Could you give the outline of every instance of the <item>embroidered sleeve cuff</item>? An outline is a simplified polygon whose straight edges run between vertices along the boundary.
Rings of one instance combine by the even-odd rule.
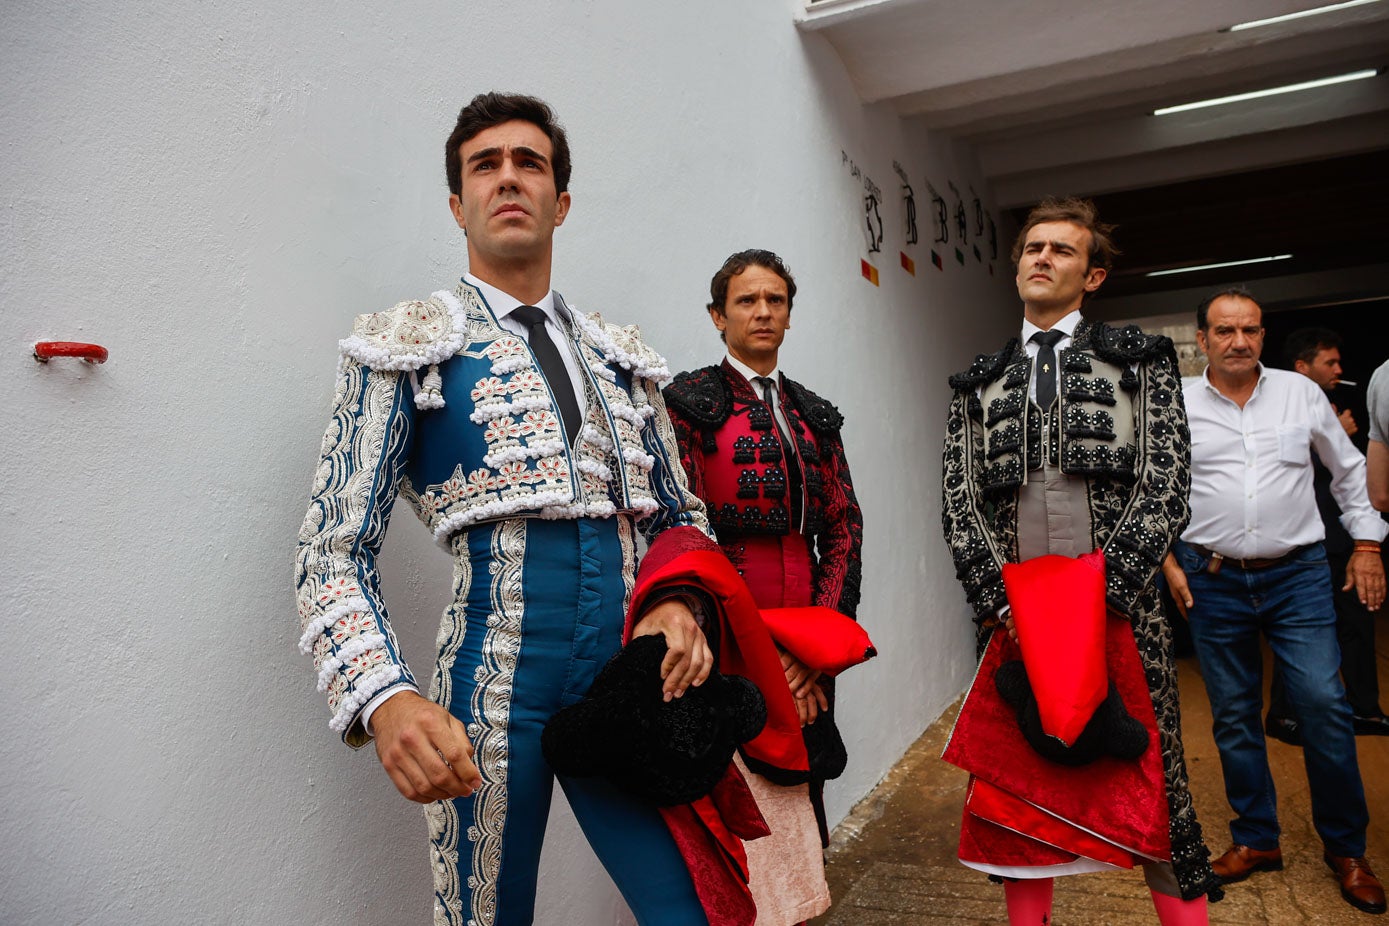
[[[377,694],[401,679],[404,674],[400,666],[387,664],[364,677],[358,677],[350,690],[345,692],[337,704],[336,711],[330,723],[330,728],[342,734],[345,740],[351,744],[350,730],[359,726],[361,708]]]
[[[299,641],[300,650],[313,656],[319,691],[327,694],[332,717],[329,727],[357,746],[370,739],[359,719],[363,708],[373,703],[376,696],[401,683],[413,686],[413,679],[396,658],[368,600],[360,595],[355,584],[340,581],[323,583],[323,594],[312,595],[312,583],[307,588],[301,606],[303,632]],[[311,614],[317,607],[323,608],[318,614]]]

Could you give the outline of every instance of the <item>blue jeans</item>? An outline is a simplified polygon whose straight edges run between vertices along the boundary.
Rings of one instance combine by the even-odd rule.
[[[1172,550],[1186,575],[1194,601],[1188,620],[1212,709],[1214,735],[1221,759],[1227,798],[1236,815],[1229,826],[1234,842],[1266,851],[1279,845],[1275,789],[1269,767],[1262,723],[1262,660],[1259,633],[1268,639],[1293,708],[1304,729],[1304,759],[1311,794],[1314,825],[1328,852],[1341,856],[1364,855],[1368,814],[1358,764],[1351,712],[1338,674],[1340,656],[1328,563],[1321,543],[1307,546],[1282,563],[1262,570],[1244,570],[1226,561],[1214,576],[1207,571],[1208,559],[1181,541]]]

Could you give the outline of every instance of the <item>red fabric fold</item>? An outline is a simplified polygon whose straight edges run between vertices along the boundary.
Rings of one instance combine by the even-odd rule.
[[[697,803],[660,808],[660,812],[689,871],[698,897],[711,926],[752,926],[756,919],[756,909],[746,882],[746,855],[742,855],[741,866],[730,853],[731,846],[736,844],[741,853],[741,845],[735,838],[729,841],[726,834],[714,834],[706,824],[707,818],[698,812],[697,805],[709,802],[706,798]]]
[[[1161,752],[1151,697],[1130,625],[1122,618],[1110,616],[1106,623],[1106,662],[1108,674],[1129,713],[1150,732],[1150,747],[1135,761],[1104,757],[1081,767],[1062,767],[1043,758],[1025,742],[1012,707],[1002,700],[993,682],[999,664],[1020,657],[1019,649],[1004,632],[993,635],[942,758],[986,782],[1054,816],[1150,859],[1169,860],[1171,855],[1167,804]],[[1056,864],[1058,850],[966,812],[961,835],[961,858],[999,865]],[[1008,820],[1024,831],[1030,824],[1022,817]]]
[[[671,585],[690,585],[706,590],[718,606],[720,648],[719,671],[748,677],[760,688],[767,703],[768,723],[762,734],[743,746],[750,754],[781,767],[806,771],[808,764],[798,718],[778,655],[748,589],[716,544],[695,528],[675,528],[662,533],[650,547],[639,570],[623,634],[627,641],[648,597]],[[732,763],[710,795],[690,804],[659,809],[688,868],[710,926],[753,926],[757,912],[748,888],[747,857],[741,841],[768,835],[768,828],[740,772]]]
[[[1060,819],[975,776],[971,781],[966,800],[967,810],[976,817],[1054,847],[1072,856],[1082,856],[1124,868],[1132,868],[1137,862],[1133,853],[1123,850],[1089,832]]]
[[[745,841],[752,840],[766,836],[771,832],[741,771],[735,763],[730,763],[722,780],[715,787],[709,796],[711,803],[730,832]],[[742,864],[746,867],[745,855]]]
[[[773,640],[811,669],[835,675],[877,654],[865,629],[852,619],[832,609],[818,606],[761,609],[761,616]]]
[[[677,538],[682,546],[661,550],[661,542],[676,530],[663,533],[651,548],[639,572],[623,638],[629,640],[636,616],[642,613],[645,599],[660,588],[672,585],[694,585],[707,591],[719,606],[720,634],[719,671],[748,678],[761,690],[767,705],[768,720],[763,732],[743,746],[745,753],[779,768],[795,771],[808,771],[808,762],[798,716],[775,645],[743,580],[716,545],[691,528],[685,528],[708,542],[710,546],[702,549],[685,538]]]
[[[962,862],[1005,867],[1028,867],[1051,866],[1075,862],[1076,855],[1021,835],[1015,831],[991,822],[972,813],[968,807],[968,796],[962,812],[958,857]],[[977,779],[971,777],[971,789]]]

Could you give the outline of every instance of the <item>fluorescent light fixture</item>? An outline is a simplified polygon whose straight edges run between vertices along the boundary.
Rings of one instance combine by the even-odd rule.
[[[1158,116],[1202,108],[1250,100],[1275,95],[1305,90],[1375,77],[1378,73],[1378,69],[1365,69],[1346,74],[1271,88],[1162,108],[1155,110],[1152,115]]]
[[[1155,271],[1146,273],[1145,277],[1151,277],[1216,269],[1291,259],[1292,254],[1281,254],[1250,259],[1208,264]]]
[[[1346,0],[1346,2],[1339,2],[1328,5],[1268,18],[1237,24],[1220,31],[1233,32],[1266,26],[1307,17],[1374,3],[1380,0]]]

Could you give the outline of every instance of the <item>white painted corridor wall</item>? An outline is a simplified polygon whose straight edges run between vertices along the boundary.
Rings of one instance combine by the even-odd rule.
[[[840,820],[962,688],[973,667],[972,630],[939,530],[939,457],[949,373],[1001,341],[1017,322],[1007,263],[936,271],[920,246],[915,278],[897,268],[901,204],[888,195],[881,288],[860,279],[859,189],[840,163],[842,149],[886,190],[895,190],[894,159],[916,180],[922,240],[930,241],[924,179],[981,185],[967,150],[907,129],[890,109],[861,105],[825,41],[794,29],[795,3],[715,0],[686,5],[615,2],[325,4],[46,3],[10,0],[0,15],[0,132],[7,166],[0,177],[0,399],[7,411],[7,476],[0,485],[0,588],[11,716],[0,764],[0,919],[9,924],[374,924],[428,920],[430,885],[422,814],[395,794],[370,750],[352,753],[333,734],[308,661],[298,653],[289,564],[329,403],[337,344],[355,315],[448,286],[465,270],[463,237],[448,216],[441,149],[459,107],[483,89],[521,90],[549,99],[571,132],[574,209],[558,236],[555,286],[581,308],[640,325],[676,370],[713,362],[722,350],[703,309],[709,277],[730,252],[755,245],[782,253],[801,285],[782,367],[838,404],[866,522],[863,619],[883,655],[844,677],[840,698],[851,768],[827,793],[831,820]],[[387,601],[416,671],[426,676],[450,563],[403,507],[383,557]],[[536,922],[607,926],[625,914],[557,794]],[[112,351],[108,364],[33,363],[31,344],[44,339],[95,340]]]

